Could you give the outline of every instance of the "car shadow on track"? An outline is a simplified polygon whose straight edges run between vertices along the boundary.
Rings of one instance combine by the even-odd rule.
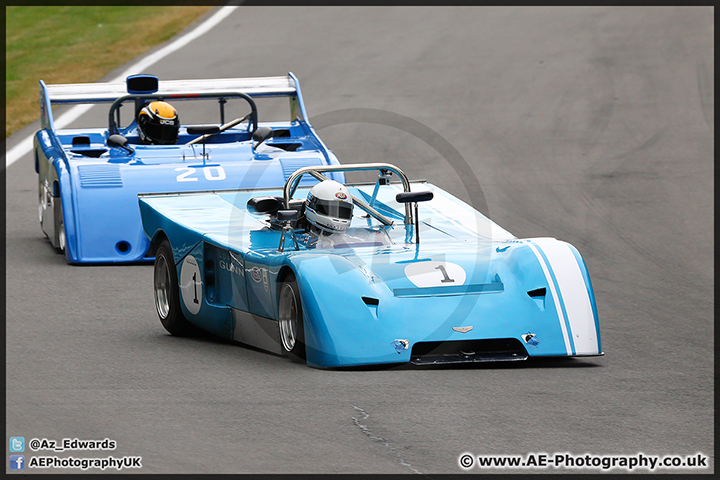
[[[526,360],[518,361],[491,361],[460,363],[454,363],[430,365],[417,365],[409,363],[392,363],[356,366],[325,368],[321,370],[343,371],[352,372],[392,370],[468,370],[503,370],[536,368],[540,369],[569,368],[590,368],[603,367],[597,361],[600,357],[573,358],[565,357],[552,357],[536,358],[531,357]],[[285,358],[281,355],[266,351],[259,348],[229,339],[225,339],[204,331],[198,331],[193,336],[184,338],[190,341],[208,344],[233,346],[277,358]]]
[[[454,363],[431,365],[415,365],[410,363],[390,364],[385,364],[334,368],[331,370],[344,371],[371,371],[395,369],[410,370],[498,370],[538,368],[544,369],[559,368],[593,368],[603,366],[590,359],[571,358],[563,357],[554,357],[552,358],[532,358],[522,361],[494,361],[466,363]]]

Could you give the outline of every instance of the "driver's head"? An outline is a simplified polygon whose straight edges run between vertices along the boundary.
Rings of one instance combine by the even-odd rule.
[[[178,114],[174,107],[168,103],[163,101],[153,101],[144,105],[139,112],[137,118],[138,131],[141,139],[145,144],[166,145],[175,144],[177,141],[180,123]]]
[[[306,204],[305,213],[308,222],[319,229],[330,233],[343,232],[349,228],[351,221],[354,206],[348,189],[343,185],[333,180],[325,180],[314,186],[309,192]]]

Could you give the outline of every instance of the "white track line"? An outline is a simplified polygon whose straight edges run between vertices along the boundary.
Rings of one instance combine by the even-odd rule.
[[[110,83],[122,81],[128,76],[135,73],[141,73],[145,69],[206,33],[231,14],[238,6],[226,6],[221,8],[214,14],[190,32],[178,38],[171,43],[144,58],[110,81]],[[32,150],[34,134],[22,140],[6,153],[6,168],[7,168]],[[90,109],[93,104],[85,104],[72,107],[54,121],[56,129],[64,128]]]

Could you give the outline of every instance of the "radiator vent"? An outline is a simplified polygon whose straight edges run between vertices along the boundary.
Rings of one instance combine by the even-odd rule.
[[[321,158],[293,158],[289,159],[285,158],[280,160],[285,180],[287,180],[293,172],[302,167],[307,166],[314,166],[325,165]],[[307,174],[302,177],[299,185],[310,185],[315,183],[318,181],[311,176],[313,175]]]
[[[413,345],[411,356],[411,363],[419,365],[430,364],[463,363],[526,360],[528,356],[527,351],[519,340],[512,338],[505,339],[490,339],[430,342],[418,342]]]
[[[86,188],[103,188],[122,187],[123,185],[119,167],[118,165],[104,164],[106,165],[82,165],[78,166],[78,171],[81,187]]]

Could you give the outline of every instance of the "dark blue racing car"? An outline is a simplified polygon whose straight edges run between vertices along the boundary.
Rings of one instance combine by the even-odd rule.
[[[281,187],[293,172],[300,167],[338,165],[337,160],[318,137],[308,121],[297,77],[290,72],[287,76],[190,80],[161,80],[151,75],[132,75],[123,83],[48,85],[40,80],[41,128],[34,137],[35,167],[38,174],[38,210],[41,227],[53,246],[64,253],[68,262],[76,264],[138,262],[153,260],[148,254],[149,242],[143,233],[137,199],[139,193],[171,192],[239,188]],[[88,128],[55,129],[51,107],[70,104],[108,104],[106,125]],[[289,100],[289,116],[280,121],[263,121],[263,111],[258,109],[256,99],[284,98]],[[199,124],[181,122],[208,102],[217,103],[215,120]],[[122,127],[121,110],[127,123]],[[342,173],[335,178],[343,181]]]

